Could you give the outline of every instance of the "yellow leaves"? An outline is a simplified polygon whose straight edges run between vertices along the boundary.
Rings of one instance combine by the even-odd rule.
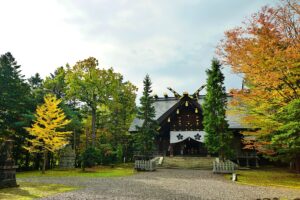
[[[300,16],[300,12],[295,12],[295,7],[294,9],[287,3],[280,6],[273,8],[264,7],[261,11],[253,15],[253,17],[241,27],[230,30],[225,33],[225,38],[219,46],[218,51],[226,65],[230,65],[234,72],[243,74],[247,89],[237,90],[232,91],[234,98],[231,104],[235,108],[236,112],[242,112],[244,115],[242,122],[252,127],[257,131],[245,132],[245,134],[254,135],[258,137],[267,135],[277,130],[282,125],[276,117],[280,109],[293,100],[300,98],[300,88],[299,84],[300,76]],[[246,147],[250,147],[256,144],[250,143]],[[266,145],[261,143],[261,146]]]
[[[72,133],[68,131],[61,131],[63,127],[71,122],[67,119],[62,109],[57,106],[62,102],[53,95],[46,95],[44,98],[45,103],[37,107],[35,115],[36,119],[31,127],[24,128],[35,138],[27,140],[31,143],[31,146],[25,148],[33,153],[42,149],[46,149],[52,152],[56,151],[63,147],[64,145],[68,144],[68,136]]]

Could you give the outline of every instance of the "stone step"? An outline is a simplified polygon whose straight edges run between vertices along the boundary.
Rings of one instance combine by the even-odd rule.
[[[195,169],[212,169],[213,167],[213,162],[215,158],[213,157],[164,157],[162,165],[162,167],[167,168],[176,168]]]

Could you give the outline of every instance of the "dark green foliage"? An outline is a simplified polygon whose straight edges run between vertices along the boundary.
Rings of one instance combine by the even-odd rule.
[[[111,86],[115,89],[112,91],[111,98],[107,101],[106,105],[102,105],[97,111],[97,117],[98,121],[97,127],[100,129],[105,130],[110,133],[110,139],[109,143],[113,145],[116,149],[117,145],[128,146],[129,137],[130,135],[128,131],[130,125],[136,113],[136,109],[135,100],[136,96],[135,91],[136,93],[137,88],[129,82],[123,82],[123,76],[117,73]],[[100,139],[100,143],[108,143],[101,141],[106,138],[104,138]]]
[[[109,101],[108,106],[110,116],[107,118],[107,122],[106,126],[112,134],[113,138],[112,139],[112,144],[116,146],[119,144],[125,144],[128,138],[128,129],[133,119],[136,112],[135,100],[136,96],[135,92],[136,92],[137,88],[129,82],[123,82],[123,76],[119,76],[114,82],[114,88],[112,95],[112,101]]]
[[[31,107],[32,113],[34,113],[37,105],[42,104],[44,101],[44,95],[48,94],[44,87],[43,82],[43,78],[42,80],[40,76],[37,72],[34,76],[32,76],[27,80],[29,84],[31,93],[31,99],[30,104],[31,102]]]
[[[39,73],[36,73],[36,74],[28,79],[28,80],[30,87],[34,89],[41,88],[43,83],[43,79],[40,77]]]
[[[97,165],[97,164],[99,160],[100,155],[100,151],[96,148],[92,147],[88,147],[81,155],[81,158],[80,158],[82,165],[83,168],[88,167],[92,167],[96,165]]]
[[[296,170],[300,172],[300,99],[295,99],[285,106],[278,110],[278,111],[275,115],[276,119],[280,125],[277,131],[271,135],[271,149],[275,150],[276,154],[268,157],[276,160],[280,160],[287,163],[291,161],[294,163]]]
[[[30,125],[32,118],[33,120],[34,103],[34,99],[31,93],[29,84],[26,83],[25,80],[21,74],[20,67],[11,53],[7,53],[0,56],[0,139],[10,138],[14,140],[13,158],[14,156],[16,163],[19,167],[24,167],[28,168],[31,156],[21,146],[25,144],[28,133],[22,128]]]
[[[30,98],[28,95],[30,94],[30,90],[29,86],[25,82],[22,75],[20,73],[20,67],[10,52],[0,56],[0,138],[6,137],[10,137],[17,129],[20,129],[23,122],[23,118],[22,114],[26,114],[26,106]]]
[[[123,146],[119,144],[117,147],[116,153],[117,161],[117,162],[121,163],[123,160]]]
[[[224,85],[224,76],[221,71],[221,66],[218,60],[213,59],[211,68],[206,71],[208,77],[207,80],[207,93],[204,100],[203,106],[203,110],[204,120],[203,118],[204,129],[207,134],[205,137],[205,144],[208,149],[209,153],[219,153],[220,158],[224,160],[225,158],[230,156],[231,152],[232,152],[230,146],[232,142],[232,133],[228,131],[229,124],[225,118],[226,105],[227,101],[226,92]]]
[[[66,115],[68,119],[71,119],[71,123],[68,124],[65,129],[68,131],[72,131],[73,133],[72,139],[70,139],[71,145],[76,148],[78,147],[79,143],[79,137],[82,126],[81,121],[81,114],[80,109],[76,107],[76,105],[73,100],[68,100],[64,97],[66,97],[66,92],[67,85],[65,81],[66,75],[66,69],[63,67],[58,67],[55,71],[53,75],[51,72],[50,76],[46,77],[43,86],[47,93],[53,93],[58,98],[62,99],[62,103],[60,105]],[[69,68],[68,64],[65,68]]]
[[[143,123],[141,127],[137,127],[136,141],[136,145],[138,150],[145,154],[146,153],[151,151],[154,150],[154,140],[157,134],[158,125],[155,119],[155,109],[153,105],[154,101],[153,97],[151,95],[152,90],[151,87],[152,84],[149,75],[146,75],[146,76],[143,82],[144,84],[143,96],[140,98],[140,102],[141,106],[139,107],[137,116],[138,118],[139,119],[143,121]]]
[[[55,70],[54,74],[51,73],[50,76],[46,77],[44,84],[45,89],[50,92],[54,94],[59,98],[61,98],[65,97],[66,83],[65,81],[66,71],[64,68],[65,67],[60,67]],[[68,65],[67,66],[68,68]]]
[[[105,165],[106,165],[110,164],[115,163],[116,159],[116,153],[113,149],[112,145],[110,144],[101,144],[100,143],[99,148],[100,155],[98,159],[98,164]]]
[[[112,145],[108,144],[100,144],[97,148],[93,147],[89,147],[81,154],[80,159],[81,162],[83,167],[92,167],[98,165],[108,165],[117,162],[118,152],[120,156],[122,152],[123,151],[118,149],[117,147],[117,151],[114,151]]]

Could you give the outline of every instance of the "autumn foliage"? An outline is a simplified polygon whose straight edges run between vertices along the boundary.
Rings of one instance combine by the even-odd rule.
[[[52,95],[46,95],[44,99],[45,103],[42,105],[37,107],[35,116],[36,120],[35,120],[33,125],[29,128],[25,128],[33,138],[28,140],[31,146],[25,148],[31,152],[42,152],[44,155],[44,160],[43,173],[45,169],[45,162],[48,151],[54,152],[60,149],[64,146],[69,143],[68,136],[72,133],[68,131],[63,131],[64,126],[65,126],[71,122],[67,119],[62,109],[58,107],[61,101]]]
[[[278,113],[280,109],[287,106],[292,102],[300,98],[300,5],[298,1],[288,0],[282,1],[282,5],[275,7],[263,7],[259,12],[255,14],[241,26],[225,32],[225,38],[221,43],[218,49],[218,52],[224,63],[230,66],[235,73],[242,74],[244,81],[246,87],[240,90],[233,90],[234,99],[233,103],[239,112],[247,113],[242,121],[252,127],[257,131],[250,132],[262,139],[260,145],[265,146],[272,145],[272,140],[273,134],[277,132],[283,124],[278,118]],[[279,152],[271,151],[261,147],[270,154],[275,154]]]

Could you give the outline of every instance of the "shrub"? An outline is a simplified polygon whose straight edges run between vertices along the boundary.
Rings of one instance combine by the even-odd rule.
[[[117,162],[122,163],[123,159],[123,148],[121,144],[120,143],[117,147],[116,153],[117,161]]]
[[[97,165],[99,160],[100,155],[100,151],[97,149],[93,147],[90,147],[86,149],[81,155],[81,159],[80,159],[82,163],[83,167],[91,167]]]
[[[99,147],[100,150],[99,163],[105,165],[111,164],[115,162],[116,158],[116,152],[114,152],[112,147],[111,144],[100,144]]]

